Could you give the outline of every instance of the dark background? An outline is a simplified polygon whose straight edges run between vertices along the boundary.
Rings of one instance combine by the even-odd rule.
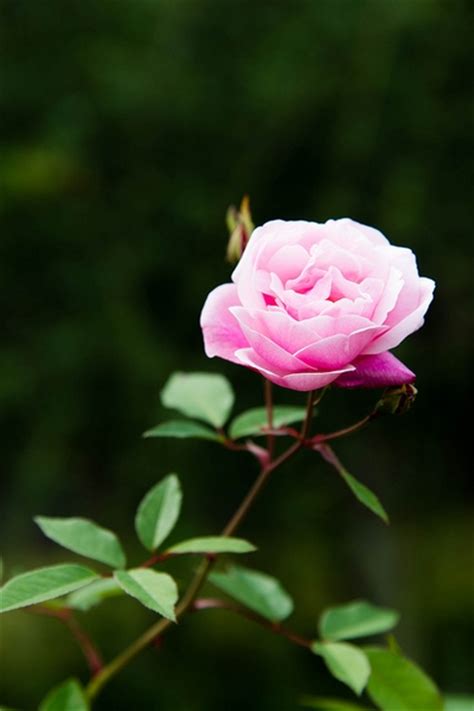
[[[225,372],[239,392],[238,411],[260,403],[261,381],[245,369],[205,358],[197,319],[207,292],[231,274],[225,261],[225,208],[249,192],[257,224],[276,217],[318,220],[347,215],[380,228],[394,243],[409,246],[417,253],[421,274],[435,278],[438,286],[426,326],[396,352],[418,375],[419,396],[414,410],[402,418],[386,418],[336,448],[351,470],[377,491],[393,519],[388,529],[361,507],[317,455],[304,454],[280,471],[240,531],[261,549],[248,563],[278,575],[296,599],[295,627],[311,637],[321,608],[361,596],[402,611],[398,638],[406,653],[419,661],[446,691],[468,691],[473,660],[473,508],[468,419],[472,406],[472,340],[468,336],[472,283],[469,188],[471,15],[462,0],[239,0],[49,0],[1,0],[2,152],[0,171],[2,228],[0,270],[4,316],[0,359],[4,565],[8,577],[20,570],[73,558],[44,539],[31,521],[33,514],[87,516],[119,531],[136,563],[144,557],[134,539],[132,517],[143,492],[170,470],[180,473],[185,491],[184,514],[173,539],[218,531],[252,480],[255,466],[245,455],[233,455],[209,443],[140,440],[141,432],[164,417],[158,393],[172,369]],[[107,688],[97,708],[185,711],[294,709],[301,693],[344,693],[344,688],[330,679],[319,659],[223,612],[210,612],[184,620],[166,639],[163,650],[147,652]],[[51,686],[73,673],[87,678],[81,655],[58,622],[23,613],[8,614],[2,624],[4,666],[2,700],[17,708],[32,709]],[[150,624],[154,616],[134,602],[117,598],[83,619],[109,658]],[[321,412],[321,430],[345,425],[366,413],[377,394],[340,392],[327,398]],[[300,401],[294,392],[279,390],[279,403]]]

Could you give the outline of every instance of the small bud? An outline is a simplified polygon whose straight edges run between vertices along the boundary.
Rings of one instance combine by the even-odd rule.
[[[230,235],[230,238],[228,243],[226,256],[228,261],[232,263],[238,262],[244,251],[254,229],[254,226],[251,215],[248,196],[244,196],[241,203],[239,211],[233,206],[229,207],[226,216],[226,220]]]
[[[404,414],[410,409],[413,404],[417,394],[417,390],[413,384],[406,384],[396,388],[389,388],[385,390],[382,397],[375,406],[374,413],[387,414],[395,414],[399,415]]]

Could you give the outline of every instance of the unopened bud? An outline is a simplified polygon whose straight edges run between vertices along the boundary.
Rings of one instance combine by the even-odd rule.
[[[229,262],[234,263],[238,262],[242,255],[246,247],[254,229],[250,208],[248,195],[243,197],[239,211],[233,206],[229,207],[226,216],[226,220],[230,235],[226,255]]]
[[[410,409],[413,404],[417,394],[417,390],[413,384],[406,384],[396,388],[389,388],[385,390],[381,398],[376,405],[374,412],[382,414],[395,414],[399,415],[404,414]]]

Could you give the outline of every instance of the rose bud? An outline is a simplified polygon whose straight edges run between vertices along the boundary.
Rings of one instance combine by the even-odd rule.
[[[406,384],[396,388],[390,388],[385,390],[381,398],[375,406],[374,413],[387,414],[394,414],[398,415],[405,414],[413,405],[418,391],[413,384]]]
[[[239,211],[233,206],[229,207],[226,217],[227,226],[230,234],[230,238],[227,247],[226,258],[231,263],[237,263],[241,257],[243,252],[246,247],[254,228],[250,209],[248,196],[243,197]]]

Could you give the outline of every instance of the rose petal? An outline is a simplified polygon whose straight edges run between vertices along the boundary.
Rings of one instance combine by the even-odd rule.
[[[359,355],[367,344],[380,333],[384,331],[385,327],[371,326],[347,335],[340,333],[320,340],[296,352],[295,356],[302,360],[310,366],[322,370],[332,370],[340,368],[352,363]]]
[[[354,361],[355,371],[351,373],[342,375],[335,383],[336,386],[347,388],[374,388],[391,387],[414,382],[416,377],[414,373],[407,368],[403,363],[390,353],[386,352],[378,355],[363,356]]]
[[[206,355],[210,357],[218,356],[239,364],[234,351],[249,345],[237,321],[228,308],[240,303],[238,298],[237,289],[234,284],[224,284],[211,291],[206,300],[201,313],[200,323],[202,328]]]
[[[340,370],[329,372],[302,372],[285,375],[281,373],[276,369],[272,369],[250,348],[237,351],[235,355],[239,359],[240,363],[260,373],[276,385],[299,391],[309,391],[318,389],[324,387],[337,379],[341,374],[350,372],[355,367],[349,366]]]
[[[375,354],[381,353],[397,346],[409,335],[419,329],[424,324],[424,316],[433,298],[433,294],[435,287],[435,281],[423,277],[419,279],[419,287],[418,304],[408,315],[369,345],[364,351],[364,355]]]

